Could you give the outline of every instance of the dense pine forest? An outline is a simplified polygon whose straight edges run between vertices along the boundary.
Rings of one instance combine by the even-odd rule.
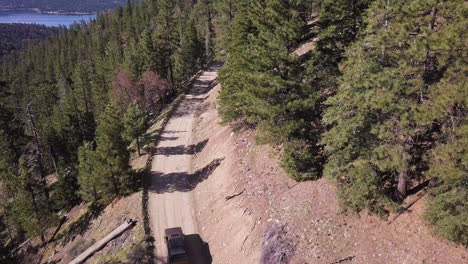
[[[0,62],[3,57],[7,55],[11,55],[25,49],[41,40],[43,40],[52,35],[58,33],[59,29],[52,27],[47,27],[42,25],[22,24],[0,24]]]
[[[137,141],[148,126],[148,117],[157,116],[179,91],[180,85],[210,61],[213,55],[214,32],[211,26],[210,7],[206,2],[192,3],[186,1],[148,0],[137,4],[131,1],[124,7],[119,7],[114,11],[101,14],[91,24],[75,24],[68,29],[62,28],[57,36],[46,40],[22,52],[16,60],[10,60],[2,65],[0,88],[0,164],[1,196],[1,239],[9,250],[14,246],[11,242],[38,236],[45,243],[44,231],[58,222],[57,212],[72,207],[81,201],[87,201],[97,204],[107,204],[115,197],[129,193],[138,188],[139,182],[129,170],[129,151],[127,147],[132,141]]]
[[[399,204],[407,196],[426,186],[430,187],[430,199],[425,216],[440,236],[468,246],[468,171],[467,74],[466,39],[468,10],[464,1],[389,1],[373,0],[333,1],[266,1],[249,1],[224,1],[221,15],[223,26],[222,45],[227,51],[226,62],[220,74],[222,89],[220,102],[223,121],[242,127],[253,127],[258,131],[257,142],[278,145],[282,150],[282,166],[292,178],[301,181],[325,177],[337,186],[339,199],[343,208],[355,212],[367,211],[385,217],[388,213],[400,210]],[[301,56],[294,52],[303,42],[315,38],[313,50]]]
[[[222,87],[218,103],[223,123],[237,128],[256,129],[258,143],[276,145],[281,151],[281,166],[296,181],[310,181],[324,177],[336,185],[341,206],[351,213],[367,212],[384,218],[400,210],[404,198],[426,188],[430,196],[424,219],[432,225],[436,235],[468,247],[468,173],[467,72],[466,41],[468,9],[464,1],[340,0],[204,0],[194,1],[146,0],[128,2],[126,6],[101,14],[91,24],[76,24],[18,54],[0,67],[0,207],[0,229],[1,255],[29,237],[39,237],[46,243],[45,230],[58,222],[57,212],[68,209],[83,201],[104,206],[116,198],[139,189],[140,181],[129,168],[129,145],[135,141],[135,152],[140,153],[141,139],[150,122],[180,91],[180,85],[213,60],[224,61],[219,77]],[[305,43],[312,46],[307,52],[297,52]]]
[[[78,1],[60,0],[5,0],[0,3],[0,7],[15,9],[22,8],[33,8],[41,10],[43,12],[77,12],[94,13],[112,9],[121,6],[125,5],[126,0],[82,0]]]

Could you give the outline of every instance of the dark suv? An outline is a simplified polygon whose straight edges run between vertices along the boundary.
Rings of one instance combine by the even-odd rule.
[[[185,237],[180,227],[165,229],[165,240],[167,245],[168,251],[168,264],[190,264],[190,262],[186,250],[185,241]]]

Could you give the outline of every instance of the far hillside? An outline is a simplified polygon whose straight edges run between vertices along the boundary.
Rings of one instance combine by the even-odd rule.
[[[47,27],[42,25],[24,24],[0,24],[0,59],[7,55],[12,54],[25,48],[30,44],[36,43],[38,41],[45,39],[50,36],[54,34],[58,33],[59,29],[54,27]]]
[[[0,3],[0,9],[5,8],[3,9],[10,8],[14,9],[23,8],[34,8],[38,9],[43,12],[55,12],[59,11],[64,12],[72,12],[93,13],[113,9],[117,7],[125,4],[126,0],[102,0],[98,1],[94,0],[69,1],[65,0],[6,0],[5,3]]]

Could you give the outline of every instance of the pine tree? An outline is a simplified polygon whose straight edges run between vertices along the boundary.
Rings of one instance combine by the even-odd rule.
[[[434,230],[437,234],[450,240],[468,246],[468,234],[465,223],[468,216],[467,208],[468,204],[468,178],[467,174],[468,168],[466,153],[468,153],[468,124],[467,119],[468,91],[465,77],[468,73],[467,60],[463,53],[467,32],[466,25],[466,9],[463,1],[438,2],[424,9],[431,9],[429,17],[422,18],[427,24],[428,33],[426,42],[424,46],[425,58],[423,80],[428,87],[426,96],[416,110],[416,119],[418,124],[425,127],[431,135],[427,140],[436,145],[426,153],[425,157],[428,161],[428,169],[424,174],[431,182],[434,188],[430,193],[430,198],[425,215],[426,220],[434,226]],[[415,6],[422,5],[415,2]]]
[[[16,167],[13,154],[10,148],[9,143],[7,140],[6,134],[0,129],[0,179],[2,191],[8,196],[10,197],[14,196],[17,189],[17,183],[16,178],[17,180],[15,169]]]
[[[290,52],[297,46],[305,32],[308,15],[303,12],[305,2],[283,1],[253,1],[238,5],[238,14],[234,19],[232,30],[232,43],[228,50],[229,54],[225,67],[221,70],[220,77],[223,89],[220,94],[221,114],[225,122],[241,119],[247,124],[256,126],[258,130],[258,142],[282,144],[288,142],[283,155],[283,166],[292,177],[298,180],[317,178],[320,174],[309,159],[320,155],[311,140],[315,125],[310,119],[311,114],[308,110],[314,107],[313,95],[308,88],[302,83],[304,70],[300,58]]]
[[[139,41],[139,46],[138,55],[144,60],[143,67],[141,67],[145,70],[160,71],[165,67],[161,64],[158,54],[154,32],[153,32],[148,28],[143,31],[143,32]]]
[[[77,190],[79,190],[79,185],[77,176],[78,172],[77,168],[73,167],[69,167],[63,168],[59,168],[58,180],[55,186],[55,190],[52,196],[53,203],[56,210],[63,210],[61,209],[69,210],[80,203],[81,200]]]
[[[199,32],[203,32],[202,36],[204,40],[204,56],[203,61],[205,64],[211,62],[214,58],[214,43],[215,35],[213,23],[214,10],[213,5],[213,0],[201,0],[196,3],[193,10],[193,17],[198,20],[197,22],[199,28]]]
[[[324,122],[332,127],[322,139],[327,151],[331,154],[325,169],[325,175],[338,184],[340,199],[345,206],[356,211],[366,208],[373,212],[384,213],[391,207],[392,201],[404,199],[412,181],[419,177],[425,166],[424,155],[428,150],[428,143],[439,128],[432,123],[419,122],[421,114],[417,109],[423,109],[430,90],[450,80],[444,78],[443,72],[449,72],[453,61],[449,61],[456,53],[436,57],[431,49],[439,49],[432,42],[432,38],[439,34],[434,27],[434,8],[442,10],[447,14],[453,9],[453,3],[429,3],[397,1],[375,1],[368,11],[367,26],[363,33],[362,39],[353,44],[347,51],[347,60],[342,64],[343,74],[337,94],[326,101],[329,106],[324,116]],[[461,45],[458,35],[452,34],[453,41],[449,45]],[[458,80],[452,79],[455,83],[456,90],[463,86]],[[448,52],[455,52],[459,47],[448,48]],[[454,23],[459,28],[458,20],[447,24]]]
[[[19,167],[18,190],[13,205],[12,214],[13,220],[18,222],[30,237],[40,236],[42,242],[45,243],[45,230],[57,221],[57,216],[52,213],[49,199],[45,195],[44,189],[48,188],[45,182],[41,180],[39,174],[37,166],[34,164],[29,164],[24,156],[19,159]]]
[[[112,197],[124,194],[127,181],[129,162],[129,154],[127,148],[127,142],[122,136],[122,132],[124,129],[118,109],[115,105],[109,104],[100,118],[96,133],[96,141],[97,145],[96,152],[97,159],[96,170],[96,176],[101,178],[102,184],[100,187],[103,193],[103,198],[108,201]]]
[[[213,0],[213,6],[216,12],[219,17],[215,23],[216,27],[219,29],[220,33],[216,39],[216,45],[218,53],[222,53],[221,56],[223,59],[226,55],[225,53],[228,46],[232,39],[232,28],[235,16],[238,10],[239,1],[231,0]]]
[[[251,51],[249,44],[249,36],[256,37],[256,29],[253,25],[249,13],[250,7],[246,1],[240,1],[238,13],[234,19],[232,29],[232,39],[227,48],[229,55],[224,66],[219,73],[219,78],[223,88],[220,92],[220,107],[219,111],[224,123],[236,121],[246,118],[243,109],[245,105],[244,98],[242,94],[248,82],[243,82],[251,71],[253,66],[249,60]]]
[[[145,112],[142,110],[140,105],[136,103],[129,104],[129,106],[124,116],[124,133],[125,137],[129,142],[136,141],[137,152],[140,157],[141,153],[141,148],[140,144],[141,138],[146,131],[147,127],[148,119]]]
[[[165,0],[158,0],[158,5],[159,9],[157,18],[156,39],[157,46],[158,50],[158,57],[160,61],[161,68],[156,70],[160,76],[171,81],[174,85],[173,63],[172,60],[172,56],[175,50],[175,46],[177,42],[177,37],[176,32],[172,28],[175,23],[174,15],[175,5],[173,1]]]
[[[200,52],[201,50],[202,43],[198,37],[198,34],[193,20],[187,21],[189,22],[180,21],[180,41],[179,46],[174,55],[174,73],[176,78],[176,82],[180,83],[187,80],[194,72],[194,70],[199,68],[203,66],[199,62],[203,60],[204,52]]]
[[[453,137],[446,144],[442,143],[430,152],[430,168],[426,175],[436,180],[435,187],[430,193],[430,199],[424,216],[427,221],[434,226],[435,233],[450,240],[468,246],[468,234],[466,231],[466,220],[468,217],[468,210],[466,209],[468,205],[468,174],[467,176],[468,166],[466,156],[468,152],[468,124],[465,119],[462,126],[457,127]]]
[[[97,202],[100,196],[99,195],[102,184],[102,178],[98,175],[97,170],[97,158],[96,153],[94,150],[93,143],[89,142],[85,142],[84,145],[79,148],[78,157],[79,163],[78,170],[79,174],[78,175],[79,193],[81,197],[84,201],[93,202]]]
[[[125,68],[128,69],[132,76],[132,79],[136,79],[143,73],[145,69],[153,66],[150,61],[151,59],[150,55],[146,49],[138,49],[142,46],[138,44],[133,39],[129,44],[129,45],[125,53]]]

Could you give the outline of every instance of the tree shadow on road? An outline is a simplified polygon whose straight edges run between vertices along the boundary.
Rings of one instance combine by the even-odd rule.
[[[155,152],[155,155],[162,155],[166,156],[179,155],[192,155],[200,153],[204,148],[207,144],[209,140],[207,138],[206,140],[199,142],[200,143],[190,145],[186,147],[183,145],[181,145],[173,147],[158,147]]]
[[[171,116],[172,118],[177,117],[183,117],[192,113],[195,113],[198,106],[205,101],[208,97],[207,95],[206,97],[202,98],[187,98],[187,96],[184,100],[174,112]]]
[[[199,80],[195,81],[192,89],[187,94],[185,98],[174,112],[171,117],[182,117],[196,112],[197,108],[209,97],[207,94],[218,84],[218,80]],[[201,95],[207,95],[202,98],[197,96],[203,96]]]
[[[160,194],[165,193],[176,192],[174,191],[187,192],[193,190],[198,184],[207,179],[222,162],[225,159],[215,159],[208,165],[192,174],[184,172],[164,174],[160,172],[152,172],[152,182],[149,191]]]

